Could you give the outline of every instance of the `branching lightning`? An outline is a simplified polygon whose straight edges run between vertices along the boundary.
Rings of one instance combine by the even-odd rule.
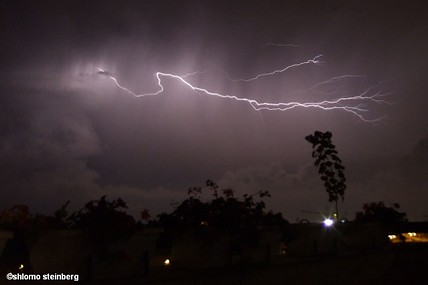
[[[285,68],[275,70],[270,72],[264,73],[259,74],[254,77],[246,79],[238,79],[228,78],[232,81],[236,81],[247,82],[254,81],[262,77],[270,76],[274,75],[278,73],[282,73],[290,69],[300,66],[310,64],[316,64],[323,63],[318,59],[323,56],[322,55],[318,55],[312,59],[302,62],[294,64],[284,67]]]
[[[341,75],[343,76],[339,76],[333,77],[327,80],[320,82],[305,90],[306,91],[314,90],[315,89],[323,85],[324,85],[337,82],[338,81],[342,80],[346,78],[357,78],[366,77],[363,75]]]
[[[118,88],[136,97],[155,96],[159,95],[166,89],[162,83],[162,78],[172,78],[177,80],[194,91],[205,95],[248,103],[254,110],[259,111],[263,110],[272,111],[285,111],[297,108],[316,108],[329,111],[334,110],[342,110],[354,115],[364,122],[373,122],[381,120],[383,118],[369,119],[363,115],[369,111],[363,103],[392,104],[383,98],[390,93],[382,93],[376,85],[368,88],[359,94],[353,96],[341,97],[336,99],[310,102],[300,102],[296,101],[288,102],[260,102],[254,99],[210,91],[204,88],[196,86],[189,82],[186,78],[198,74],[204,73],[203,71],[199,71],[183,75],[179,75],[168,73],[156,72],[155,77],[157,82],[158,90],[153,92],[138,94],[121,85],[113,74],[98,67],[98,74],[106,76],[112,80]],[[247,82],[254,81],[262,77],[271,76],[295,68],[305,65],[322,63],[319,58],[323,55],[319,55],[304,62],[297,63],[269,72],[259,74],[251,78],[245,79],[234,79],[230,78],[228,79],[234,81]],[[321,86],[334,83],[344,79],[350,78],[365,77],[362,75],[340,75],[318,83],[307,89],[305,92],[317,89]]]

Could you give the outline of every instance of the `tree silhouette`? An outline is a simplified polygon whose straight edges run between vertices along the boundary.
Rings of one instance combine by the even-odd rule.
[[[407,221],[407,214],[403,212],[399,212],[400,206],[398,203],[395,203],[390,207],[385,206],[384,202],[380,201],[376,202],[367,203],[363,205],[363,211],[358,212],[357,211],[355,221],[365,223],[374,222],[379,223],[386,226],[392,227],[396,227],[401,225],[402,223]]]
[[[259,241],[259,232],[258,227],[264,225],[276,226],[284,231],[284,240],[289,238],[288,229],[288,222],[282,217],[281,213],[274,213],[271,211],[266,211],[266,205],[262,199],[270,196],[269,191],[259,191],[253,194],[244,194],[242,199],[236,197],[233,189],[229,188],[221,189],[214,181],[206,180],[206,187],[192,187],[188,189],[188,198],[183,201],[174,209],[172,213],[163,213],[159,215],[160,224],[164,226],[165,230],[165,235],[161,238],[163,243],[168,244],[172,243],[172,237],[185,231],[191,229],[195,230],[195,234],[199,237],[205,239],[210,239],[213,232],[228,236],[233,249],[239,251],[249,247],[256,246]],[[201,200],[200,196],[205,188],[212,192],[213,199],[206,201]]]
[[[98,200],[92,200],[85,204],[83,208],[76,213],[73,213],[68,219],[72,222],[72,227],[83,230],[88,236],[90,240],[96,247],[97,253],[105,254],[107,249],[110,244],[119,240],[128,238],[134,233],[136,225],[135,219],[125,211],[127,208],[127,204],[120,198],[110,201],[104,195]]]
[[[335,202],[336,214],[338,218],[338,200],[340,196],[343,202],[346,185],[346,179],[344,173],[345,168],[342,164],[342,162],[338,155],[335,145],[331,142],[332,133],[328,131],[324,133],[316,130],[315,133],[307,136],[305,138],[308,142],[312,144],[313,151],[311,156],[315,159],[314,164],[318,169],[319,174],[329,196],[329,202]]]

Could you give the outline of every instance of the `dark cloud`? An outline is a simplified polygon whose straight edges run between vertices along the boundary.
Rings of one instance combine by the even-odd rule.
[[[418,141],[409,153],[398,159],[377,173],[368,181],[368,188],[370,192],[370,196],[375,197],[379,200],[386,200],[391,203],[396,202],[400,203],[403,209],[408,213],[411,218],[420,220],[426,218],[428,214],[425,206],[428,202],[428,197],[424,194],[428,186],[426,175],[428,172],[428,136]]]
[[[0,108],[6,117],[1,124],[10,130],[3,135],[0,141],[0,166],[2,170],[0,175],[4,189],[2,196],[3,207],[10,203],[19,203],[21,200],[31,204],[35,203],[40,210],[49,205],[55,205],[70,197],[78,198],[81,194],[86,195],[82,186],[87,185],[83,188],[91,188],[89,182],[97,178],[97,174],[86,167],[85,158],[98,154],[101,150],[99,138],[94,131],[92,124],[74,101],[69,99],[70,93],[62,91],[57,92],[51,90],[23,89],[15,89],[9,90],[14,96],[2,97],[3,104]]]
[[[228,185],[233,188],[238,190],[238,194],[242,195],[246,193],[255,193],[261,190],[267,190],[273,196],[265,201],[270,209],[280,211],[286,216],[293,221],[308,218],[313,221],[317,221],[321,219],[321,212],[329,212],[329,205],[327,195],[322,188],[322,185],[318,178],[316,169],[310,164],[301,167],[293,171],[287,170],[283,164],[278,162],[274,162],[264,165],[251,166],[235,171],[227,172],[220,181],[220,185]],[[313,213],[308,215],[308,211]]]
[[[8,207],[15,203],[27,203],[39,211],[48,211],[69,199],[76,200],[75,204],[107,194],[130,200],[136,208],[145,206],[159,211],[167,209],[170,201],[182,197],[188,187],[201,184],[208,178],[216,180],[224,187],[233,186],[243,193],[263,189],[270,190],[275,197],[269,204],[291,218],[301,217],[303,210],[324,211],[328,204],[315,169],[311,166],[310,147],[303,138],[316,130],[330,130],[346,167],[349,187],[343,207],[350,215],[367,200],[403,201],[403,210],[413,209],[412,216],[421,220],[425,198],[426,142],[419,140],[428,134],[424,72],[428,66],[425,52],[428,48],[426,11],[420,1],[398,1],[394,4],[332,1],[328,3],[279,1],[108,1],[2,1],[1,8],[0,124],[0,175],[3,191],[0,207]],[[369,118],[387,117],[376,124],[365,123],[347,112],[298,108],[285,112],[254,111],[249,104],[206,96],[194,92],[173,78],[163,78],[165,89],[161,95],[137,98],[118,88],[108,76],[116,76],[122,85],[137,93],[154,92],[158,87],[154,73],[159,71],[183,75],[195,71],[205,71],[187,78],[192,84],[212,90],[268,102],[287,101],[316,101],[360,93],[372,85],[389,94],[386,99],[393,105],[365,102]],[[324,64],[307,66],[254,82],[232,82],[228,78],[247,78],[321,55]],[[302,92],[321,82],[347,73],[365,76],[341,81],[335,94],[329,85],[307,93]]]

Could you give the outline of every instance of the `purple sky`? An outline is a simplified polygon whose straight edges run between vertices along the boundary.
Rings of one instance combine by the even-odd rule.
[[[153,214],[172,209],[170,203],[184,198],[189,187],[204,184],[206,179],[212,179],[222,187],[232,187],[240,194],[269,189],[273,197],[266,202],[269,208],[283,213],[284,217],[294,222],[298,218],[318,219],[307,211],[328,211],[330,204],[311,157],[311,146],[303,138],[316,130],[330,131],[345,166],[348,186],[340,209],[350,220],[365,202],[382,201],[389,205],[397,201],[412,220],[428,220],[428,120],[426,88],[428,65],[428,17],[424,1],[265,1],[5,1],[0,2],[1,65],[0,70],[0,210],[16,204],[28,204],[34,213],[51,213],[66,201],[71,199],[71,209],[78,209],[87,201],[105,195],[124,198],[134,214],[147,207]],[[180,75],[196,71],[205,72],[186,78],[191,84],[217,92],[267,102],[313,102],[357,95],[370,87],[389,95],[383,98],[392,104],[379,104],[375,102],[345,102],[367,109],[363,114],[368,119],[384,118],[374,123],[363,122],[357,116],[343,110],[324,110],[313,108],[297,108],[287,111],[255,111],[249,104],[205,95],[194,91],[175,78],[162,78],[164,92],[157,96],[136,98],[118,87],[107,76],[97,73],[98,66],[116,77],[122,85],[139,94],[157,91],[156,71]],[[322,64],[308,64],[250,82],[233,82],[227,78],[248,78],[322,55]],[[342,75],[365,75],[357,78],[347,78],[312,89],[317,83]],[[265,45],[268,43],[293,44],[298,46]]]

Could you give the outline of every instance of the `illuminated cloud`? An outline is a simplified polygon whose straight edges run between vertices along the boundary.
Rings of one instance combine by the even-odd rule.
[[[105,194],[122,198],[136,208],[141,204],[155,211],[170,210],[169,202],[183,198],[188,187],[200,185],[209,178],[226,187],[233,187],[242,193],[262,188],[271,191],[273,196],[268,205],[283,212],[287,219],[303,218],[302,210],[324,211],[329,206],[315,168],[311,166],[310,148],[303,138],[316,130],[332,132],[346,167],[349,182],[342,213],[348,212],[348,219],[367,199],[398,202],[415,217],[424,216],[422,203],[426,201],[426,167],[423,144],[412,150],[419,140],[427,136],[426,55],[428,21],[421,3],[386,5],[382,3],[350,3],[339,1],[329,4],[279,2],[269,6],[263,1],[234,2],[223,5],[216,2],[177,2],[131,1],[125,5],[120,1],[110,1],[109,5],[96,1],[54,1],[42,6],[34,2],[3,1],[1,22],[0,111],[0,178],[2,182],[0,209],[16,203],[25,203],[40,212],[50,212],[69,198],[77,208],[85,201]],[[159,79],[164,87],[162,95],[136,98],[116,85],[112,79],[135,94],[159,92]],[[249,101],[207,96],[184,83],[209,91],[255,101]],[[321,54],[319,61],[265,76],[292,64],[306,62]],[[373,124],[363,122],[350,111],[355,111],[367,120],[383,119]],[[260,109],[289,107],[287,112],[272,112]],[[327,112],[318,107],[336,108]]]

